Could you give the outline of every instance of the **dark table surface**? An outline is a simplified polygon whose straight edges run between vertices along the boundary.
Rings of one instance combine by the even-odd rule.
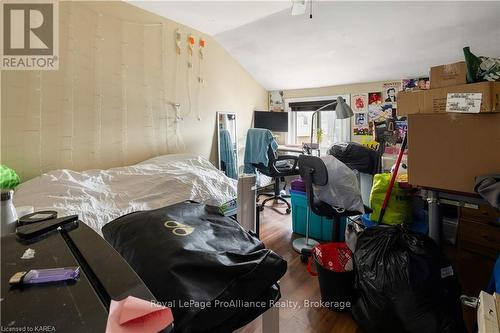
[[[105,332],[110,300],[120,300],[130,295],[147,300],[155,300],[155,298],[137,275],[117,252],[100,236],[79,220],[69,228],[54,230],[34,243],[26,244],[19,241],[14,234],[1,238],[1,331],[37,331],[45,327],[45,331],[60,332]],[[69,266],[81,266],[81,272],[77,281],[52,283],[14,287],[8,284],[10,277],[17,272],[34,269],[57,268]],[[27,248],[35,249],[36,253],[33,259],[20,259]]]

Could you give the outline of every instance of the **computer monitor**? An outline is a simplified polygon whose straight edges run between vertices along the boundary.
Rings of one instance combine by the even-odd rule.
[[[254,111],[254,128],[264,128],[274,132],[288,132],[288,112],[278,112],[258,111]]]

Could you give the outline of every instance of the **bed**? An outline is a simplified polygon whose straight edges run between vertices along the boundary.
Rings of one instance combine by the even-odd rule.
[[[194,290],[204,290],[203,279],[199,280],[192,272],[204,269],[218,262],[223,266],[220,271],[227,271],[230,278],[226,283],[227,290],[233,290],[223,300],[255,299],[266,301],[270,306],[260,309],[243,309],[222,314],[218,321],[210,311],[182,313],[178,316],[180,333],[205,332],[202,328],[192,325],[204,317],[206,323],[214,322],[210,332],[230,332],[263,314],[263,332],[276,332],[278,328],[278,309],[270,305],[280,297],[278,281],[286,271],[286,261],[268,249],[256,238],[246,231],[234,220],[207,212],[206,205],[217,206],[235,199],[237,191],[237,181],[229,178],[202,157],[186,155],[162,155],[131,166],[100,170],[96,169],[79,172],[68,170],[55,170],[21,184],[15,191],[14,202],[16,206],[33,206],[35,210],[56,210],[60,216],[78,214],[81,220],[102,236],[105,229],[105,237],[137,273],[159,300],[168,301],[176,298],[213,300],[220,295],[217,291],[211,294],[195,294]],[[161,219],[156,221],[161,226],[154,225],[149,214],[158,217],[159,211],[162,219],[171,219],[184,224],[197,224],[196,230],[201,230],[210,238],[206,243],[219,244],[217,237],[229,237],[234,232],[236,243],[225,241],[226,245],[204,248],[203,239],[187,243],[162,238],[162,230],[167,232]],[[194,279],[193,290],[179,283],[167,289],[162,288],[163,279],[168,280],[177,279]],[[261,279],[248,279],[257,267],[275,270],[268,279],[259,284]],[[154,255],[163,267],[172,267],[163,271],[155,269],[155,265],[147,262]],[[149,239],[155,239],[168,245],[158,253],[156,247]],[[236,256],[241,259],[241,263],[228,265],[224,258],[231,260]],[[169,258],[185,257],[187,262],[169,261]],[[209,251],[215,254],[215,258],[209,259]],[[258,297],[250,291],[260,290]],[[226,290],[224,286],[218,285],[219,290]],[[266,263],[273,258],[271,267]],[[179,206],[183,213],[178,215]],[[197,263],[193,263],[193,258],[197,258]],[[181,296],[175,294],[182,290]],[[218,270],[212,267],[212,273]]]
[[[123,215],[136,211],[156,209],[184,201],[191,200],[210,205],[218,206],[236,198],[237,188],[237,181],[229,178],[204,158],[185,154],[174,154],[155,157],[134,165],[103,170],[97,169],[78,172],[65,169],[52,171],[23,183],[15,189],[14,206],[33,206],[35,210],[56,210],[60,216],[78,214],[81,220],[102,235],[101,230],[105,224]]]

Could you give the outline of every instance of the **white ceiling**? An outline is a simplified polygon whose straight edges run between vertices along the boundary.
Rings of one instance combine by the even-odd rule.
[[[190,27],[213,36],[219,33],[230,30],[291,7],[291,0],[265,1],[189,1],[146,1],[128,0],[134,5]]]
[[[486,2],[351,2],[329,1],[314,2],[312,19],[307,15],[292,17],[290,13],[291,1],[234,1],[228,2],[154,1],[131,3],[214,36],[226,50],[268,90],[305,88],[403,78],[427,75],[430,66],[463,60],[462,47],[469,45],[472,51],[480,55],[500,57],[500,1]]]

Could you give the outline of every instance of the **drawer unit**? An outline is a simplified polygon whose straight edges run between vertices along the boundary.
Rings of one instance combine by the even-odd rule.
[[[480,205],[478,209],[466,208],[462,207],[460,211],[461,217],[463,219],[480,223],[487,224],[500,225],[500,211],[499,211],[492,207],[487,205]]]
[[[467,208],[461,207],[460,211],[458,227],[457,254],[457,267],[463,291],[471,295],[477,295],[479,291],[487,287],[493,268],[494,264],[500,253],[500,225],[497,221],[500,214],[496,209],[486,205],[482,205],[477,209]]]
[[[469,251],[478,253],[480,255],[484,255],[494,259],[497,257],[500,252],[500,227],[481,223],[473,222],[463,219],[461,219],[459,223],[459,247],[466,249]]]

